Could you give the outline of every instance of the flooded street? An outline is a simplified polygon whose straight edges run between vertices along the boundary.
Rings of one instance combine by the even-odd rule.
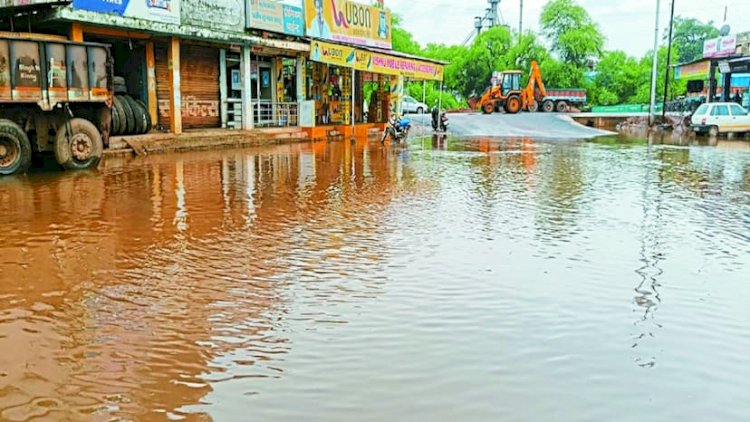
[[[0,178],[0,351],[0,420],[403,420],[602,421],[747,420],[750,407],[750,144],[723,140],[707,145],[654,145],[612,137],[594,141],[470,140],[413,140],[407,149],[373,142],[322,142],[242,150],[201,152],[107,161],[100,172],[36,172],[20,178]]]

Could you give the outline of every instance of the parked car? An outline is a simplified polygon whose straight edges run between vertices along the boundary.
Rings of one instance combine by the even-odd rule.
[[[745,108],[733,102],[716,102],[701,105],[693,114],[691,118],[691,123],[694,131],[698,133],[707,133],[711,136],[716,136],[720,133],[741,132],[750,132],[750,116]]]
[[[428,106],[424,103],[420,102],[409,96],[405,96],[403,99],[403,113],[405,114],[410,113],[414,113],[421,114],[429,110]]]

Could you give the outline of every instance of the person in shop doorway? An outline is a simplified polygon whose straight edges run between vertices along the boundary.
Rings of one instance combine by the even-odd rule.
[[[307,34],[312,37],[328,39],[331,37],[331,33],[330,28],[325,20],[323,12],[323,0],[314,0],[315,11],[315,15],[312,22],[310,29]]]

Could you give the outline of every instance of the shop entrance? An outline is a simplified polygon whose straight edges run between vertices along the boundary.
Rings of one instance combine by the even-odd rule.
[[[298,126],[298,104],[296,98],[296,59],[278,57],[254,56],[251,65],[251,83],[254,126],[259,127],[273,127]]]

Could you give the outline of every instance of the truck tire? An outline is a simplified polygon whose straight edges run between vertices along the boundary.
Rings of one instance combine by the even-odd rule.
[[[126,130],[126,115],[121,100],[119,96],[115,96],[113,103],[113,112],[118,113],[118,124],[117,129],[115,133],[117,135],[121,135],[125,134]]]
[[[569,107],[568,103],[565,101],[559,101],[556,105],[555,107],[556,111],[560,113],[564,113],[568,111]]]
[[[542,104],[542,110],[545,112],[550,113],[554,111],[555,109],[555,105],[554,101],[550,100],[544,100]]]
[[[55,157],[58,163],[64,168],[70,170],[77,170],[93,168],[97,166],[101,158],[103,150],[103,144],[101,135],[95,125],[85,119],[79,118],[75,118],[61,125],[57,130],[54,151]]]
[[[31,144],[27,135],[21,127],[13,121],[5,119],[0,119],[0,175],[8,175],[20,173],[26,171],[31,163]]]
[[[126,117],[125,120],[125,129],[122,135],[130,135],[135,133],[136,123],[135,114],[125,96],[119,96],[120,102],[124,111]]]
[[[141,134],[145,133],[146,125],[146,111],[131,97],[126,95],[124,97],[134,114],[134,121],[135,123],[134,134]]]
[[[146,120],[146,128],[144,133],[148,133],[152,128],[152,122],[150,113],[148,108],[144,102],[142,100],[136,99],[135,101],[142,107],[145,112]]]
[[[112,135],[116,135],[118,132],[120,127],[119,122],[119,115],[116,110],[114,104],[113,105],[110,110],[112,115],[111,132]]]
[[[515,96],[511,96],[506,100],[505,107],[505,111],[510,114],[514,114],[518,113],[521,109],[521,102],[519,97]]]
[[[712,138],[714,138],[718,136],[720,132],[719,127],[714,125],[712,126],[710,126],[707,132],[708,136]]]
[[[528,111],[534,113],[539,111],[539,103],[535,100],[534,99],[528,107]]]
[[[490,114],[494,112],[495,108],[495,104],[492,102],[487,102],[482,106],[482,110],[484,114]]]

